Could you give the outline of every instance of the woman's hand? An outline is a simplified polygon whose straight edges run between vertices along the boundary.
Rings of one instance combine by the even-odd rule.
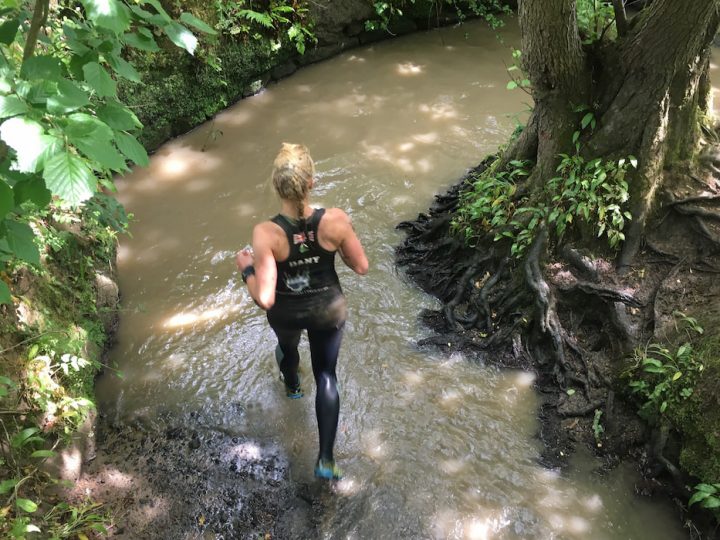
[[[251,248],[246,247],[240,251],[236,254],[236,263],[238,268],[241,272],[247,267],[254,264],[254,256],[253,252]]]

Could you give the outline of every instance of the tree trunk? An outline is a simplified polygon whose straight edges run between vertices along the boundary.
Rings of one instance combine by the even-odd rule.
[[[595,131],[581,139],[584,157],[615,159],[630,155],[638,157],[638,170],[631,176],[630,191],[633,218],[619,262],[621,266],[628,264],[636,252],[663,177],[662,171],[680,160],[689,159],[697,148],[700,120],[707,104],[707,84],[710,45],[720,22],[720,0],[656,0],[632,20],[623,36],[601,48],[583,48],[578,34],[574,0],[521,0],[519,10],[524,67],[532,84],[535,107],[524,132],[506,154],[505,162],[515,159],[532,159],[536,164],[530,179],[529,190],[538,189],[553,176],[559,153],[572,150],[572,135],[579,127],[580,114],[573,112],[573,106],[591,107],[598,124]]]

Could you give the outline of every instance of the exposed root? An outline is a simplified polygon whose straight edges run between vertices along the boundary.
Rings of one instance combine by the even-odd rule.
[[[485,315],[485,329],[489,332],[493,331],[492,313],[490,308],[488,296],[499,280],[505,271],[506,266],[508,262],[507,257],[500,261],[500,264],[494,275],[488,279],[482,287],[479,294],[480,305],[482,313]]]
[[[600,280],[599,274],[595,265],[588,257],[584,256],[577,250],[568,245],[564,245],[561,250],[561,254],[565,260],[569,263],[580,273],[592,281],[596,283]]]
[[[563,284],[556,286],[561,290],[565,292],[577,291],[578,290],[589,295],[597,296],[607,301],[614,302],[619,302],[629,306],[638,308],[644,305],[631,294],[624,291],[607,286],[581,281],[576,281],[575,283],[569,284]]]
[[[655,444],[651,446],[651,457],[661,465],[662,469],[669,474],[676,488],[681,493],[685,493],[689,499],[690,494],[685,485],[682,474],[678,468],[668,459],[664,455],[665,450],[669,436],[669,427],[663,424],[657,433]],[[656,475],[660,472],[659,470]]]
[[[720,247],[720,240],[709,229],[703,220],[703,218],[699,216],[694,216],[694,222],[696,226],[707,240],[714,244],[716,247]]]
[[[565,417],[575,417],[584,416],[594,412],[597,409],[601,409],[605,403],[605,399],[589,402],[586,406],[570,409],[566,409],[559,411],[558,415]]]
[[[701,202],[705,202],[720,201],[720,195],[697,195],[678,199],[674,199],[667,203],[668,206],[683,205],[688,203]]]
[[[481,257],[476,256],[462,276],[459,280],[456,287],[455,294],[452,298],[444,307],[444,314],[451,329],[458,324],[454,312],[455,308],[460,304],[464,297],[466,292],[472,285],[472,281],[475,276],[479,274],[481,270],[479,268],[482,263],[492,258],[492,253]]]
[[[695,216],[706,219],[710,219],[720,221],[720,213],[716,212],[697,206],[687,204],[683,204],[675,203],[674,210],[684,215]]]

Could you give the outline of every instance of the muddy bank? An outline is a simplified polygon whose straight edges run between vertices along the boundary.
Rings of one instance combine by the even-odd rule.
[[[124,424],[111,422],[104,414],[99,420],[97,434],[98,455],[89,465],[74,489],[74,498],[87,497],[104,504],[111,510],[114,524],[109,528],[110,537],[131,539],[198,538],[312,538],[318,535],[316,525],[321,513],[323,492],[328,487],[320,484],[311,486],[293,481],[285,450],[275,443],[249,437],[238,431],[212,425],[212,421],[200,411],[183,417],[166,416],[152,421],[152,425],[140,422]],[[234,414],[243,415],[243,404],[231,404]]]
[[[625,458],[635,460],[645,478],[634,486],[637,494],[670,497],[677,505],[679,518],[688,519],[687,503],[698,480],[679,466],[687,447],[681,432],[644,422],[638,415],[639,402],[631,395],[627,374],[634,348],[678,338],[677,311],[696,315],[712,328],[720,289],[717,277],[720,260],[717,247],[708,243],[671,203],[659,214],[648,234],[646,245],[627,275],[618,275],[612,260],[570,247],[552,250],[547,260],[540,257],[539,273],[557,297],[557,314],[568,334],[562,337],[574,354],[553,362],[551,340],[534,317],[536,303],[516,275],[531,278],[530,265],[500,257],[502,249],[493,243],[469,247],[452,230],[452,220],[462,193],[493,160],[489,157],[445,193],[437,196],[427,212],[397,226],[408,234],[396,251],[396,261],[413,283],[442,302],[442,309],[422,311],[419,318],[434,334],[419,342],[419,346],[450,353],[458,351],[471,358],[509,368],[520,368],[537,373],[536,388],[540,396],[538,437],[544,446],[540,462],[547,467],[566,467],[577,444],[586,446],[602,460],[601,468],[612,468]],[[692,202],[708,203],[707,212],[717,211],[717,181],[710,177],[690,182],[682,192],[664,194],[668,202],[693,197]],[[714,518],[706,512],[692,512],[695,523],[686,522],[692,538],[716,538]],[[702,387],[697,389],[691,400],[715,402],[711,393],[701,396]],[[703,182],[701,199],[697,199],[698,183]],[[717,450],[706,448],[712,461]]]

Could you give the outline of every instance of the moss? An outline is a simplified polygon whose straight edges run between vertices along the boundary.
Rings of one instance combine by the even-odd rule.
[[[701,320],[699,325],[695,323],[683,325],[680,318],[681,329],[664,344],[652,344],[645,350],[637,351],[633,360],[624,366],[624,372],[618,375],[637,402],[640,415],[654,425],[661,423],[670,427],[678,435],[677,446],[670,454],[679,458],[680,465],[685,472],[708,484],[720,483],[720,333],[716,320]],[[672,366],[661,373],[645,371],[642,363],[645,358],[660,359],[665,366]],[[674,359],[668,360],[657,351],[660,346]],[[680,348],[691,352],[680,359]],[[702,334],[693,329],[699,326],[705,329]]]
[[[697,356],[705,367],[702,378],[696,387],[692,398],[674,412],[673,417],[674,422],[683,435],[682,448],[680,458],[681,466],[689,473],[707,483],[720,483],[720,332],[715,331],[701,340],[697,345]],[[705,328],[717,328],[707,324]]]
[[[139,140],[149,149],[154,149],[167,139],[186,132],[203,122],[242,97],[244,89],[253,81],[287,59],[291,53],[285,50],[273,51],[269,41],[257,41],[251,40],[246,43],[227,41],[216,47],[217,55],[212,60],[218,67],[213,67],[205,60],[191,56],[179,49],[169,49],[156,53],[139,56],[133,60],[143,79],[143,84],[124,82],[119,87],[120,97],[134,110],[145,127]]]

